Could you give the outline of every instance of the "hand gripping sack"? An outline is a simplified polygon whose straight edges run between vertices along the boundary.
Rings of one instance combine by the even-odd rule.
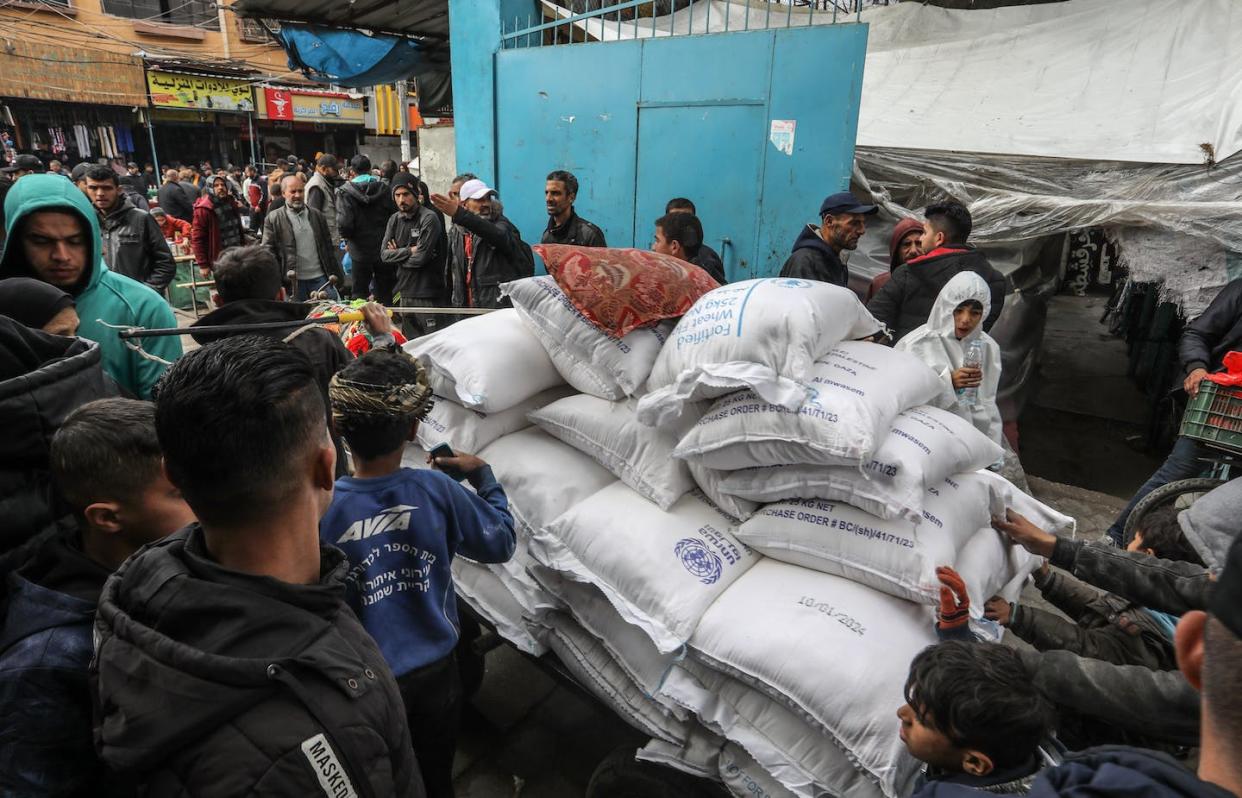
[[[918,524],[902,519],[886,521],[844,503],[817,499],[784,501],[765,506],[735,531],[740,540],[766,556],[812,569],[848,578],[899,598],[931,604],[939,600],[939,582],[935,574],[936,566],[958,567],[958,554],[979,530],[989,526],[994,499],[988,485],[970,475],[956,475],[926,493],[923,518]],[[1010,578],[1003,574],[962,574],[964,578],[982,588],[1003,586]],[[982,604],[990,595],[971,594],[972,601]]]
[[[661,691],[662,695],[692,711],[706,728],[745,750],[752,759],[750,763],[780,785],[780,789],[804,798],[817,798],[825,793],[843,798],[877,798],[882,795],[880,788],[850,761],[835,739],[785,702],[777,700],[743,681],[710,668],[692,658],[686,658],[673,665]],[[752,780],[763,781],[756,773],[751,773]]]
[[[910,661],[920,650],[936,642],[930,609],[877,592],[851,581],[764,558],[732,585],[705,614],[690,643],[692,655],[714,669],[734,676],[786,705],[829,735],[852,763],[878,785],[888,798],[910,795],[920,764],[910,756],[897,734],[896,709],[904,703],[903,691]]]
[[[645,392],[646,382],[659,352],[671,334],[675,322],[670,320],[638,328],[620,338],[611,337],[580,313],[551,276],[537,276],[503,284],[500,290],[512,300],[519,315],[544,346],[556,368],[568,383],[581,392],[606,399],[617,400]]]
[[[428,370],[429,381],[435,395],[451,398],[463,405],[489,414],[509,409],[543,391],[561,384],[563,380],[537,338],[527,328],[514,309],[506,309],[466,319],[440,331],[409,342],[404,347],[405,351],[418,358]]]
[[[1074,538],[1076,534],[1076,519],[1062,513],[1024,492],[1003,476],[987,470],[979,470],[975,476],[991,484],[993,490],[999,497],[999,502],[1003,507],[1012,509],[1030,520],[1043,530],[1058,536]]]
[[[684,462],[670,456],[678,438],[677,430],[647,427],[638,423],[633,401],[612,402],[584,394],[565,398],[530,414],[530,420],[541,429],[591,457],[615,475],[625,484],[665,511],[695,485]]]
[[[491,466],[497,479],[506,492],[510,507],[518,524],[536,530],[603,488],[616,482],[613,475],[586,455],[559,441],[537,428],[528,428],[499,439],[484,449],[479,456]]]
[[[813,363],[842,341],[870,337],[881,328],[850,290],[823,282],[781,278],[743,281],[718,288],[700,298],[681,320],[657,360],[647,384],[651,392],[639,404],[640,421],[655,426],[677,417],[686,402],[721,396],[742,388],[752,388],[761,399],[795,411],[808,397],[807,387],[802,383]]]
[[[600,589],[625,620],[643,629],[661,652],[674,651],[688,639],[707,607],[759,558],[731,535],[729,519],[692,493],[684,497],[666,513],[618,482],[580,503],[534,534],[530,551],[540,563],[580,581],[592,583]]]
[[[633,684],[600,642],[567,615],[559,612],[552,612],[538,619],[542,629],[541,637],[580,684],[585,687],[626,722],[646,735],[673,742],[681,742],[689,732],[689,724],[667,714]]]
[[[415,442],[407,445],[428,452],[445,442],[457,453],[476,454],[497,439],[530,426],[527,414],[570,394],[569,386],[559,386],[538,394],[504,411],[488,414],[465,407],[450,399],[436,396],[433,406],[425,419],[420,422]]]
[[[777,403],[766,402],[753,391],[744,391],[719,399],[676,448],[675,456],[686,459],[699,458],[703,466],[723,470],[786,464],[855,465],[868,461],[899,412],[935,400],[948,401],[943,384],[936,373],[911,355],[874,343],[854,341],[841,343],[823,356],[803,376],[810,395],[793,411]]]
[[[573,304],[588,319],[607,334],[620,338],[637,328],[685,314],[702,295],[718,287],[714,279],[699,267],[671,256],[644,250],[601,248],[546,244],[535,246],[548,270]]]
[[[887,435],[870,460],[861,467],[794,465],[746,469],[723,473],[720,491],[742,498],[763,503],[797,498],[841,501],[886,520],[902,518],[912,521],[921,519],[925,492],[951,475],[983,468],[1001,457],[1001,448],[967,421],[948,411],[925,405],[901,412],[894,420]]]

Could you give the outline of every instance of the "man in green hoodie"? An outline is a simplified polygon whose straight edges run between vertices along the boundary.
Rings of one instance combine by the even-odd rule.
[[[19,276],[33,277],[57,287],[74,296],[81,323],[79,335],[100,343],[103,368],[121,387],[136,397],[146,399],[167,365],[183,354],[180,339],[174,336],[145,339],[140,352],[128,348],[112,327],[176,327],[176,318],[163,298],[147,285],[110,271],[103,261],[98,216],[84,195],[72,184],[56,175],[30,175],[14,186],[4,199],[6,238],[0,261],[0,279]]]

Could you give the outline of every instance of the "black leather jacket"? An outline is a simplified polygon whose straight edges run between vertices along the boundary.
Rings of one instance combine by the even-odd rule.
[[[175,262],[159,225],[149,213],[135,207],[123,194],[117,206],[106,215],[101,214],[100,225],[105,262],[111,270],[147,284],[160,292],[169,285],[175,276]]]

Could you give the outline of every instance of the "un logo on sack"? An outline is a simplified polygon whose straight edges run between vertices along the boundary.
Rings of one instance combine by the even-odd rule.
[[[711,551],[702,540],[694,538],[687,538],[679,541],[675,546],[674,551],[688,572],[700,580],[704,585],[711,585],[718,581],[722,573],[723,565],[720,557]]]
[[[774,281],[776,285],[789,288],[798,288],[798,289],[810,287],[810,282],[803,280],[791,278],[779,278]]]

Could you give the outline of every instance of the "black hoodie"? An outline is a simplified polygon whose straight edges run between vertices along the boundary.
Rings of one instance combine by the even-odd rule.
[[[892,277],[868,303],[867,308],[877,320],[885,324],[892,331],[894,342],[927,322],[932,308],[942,289],[955,276],[964,271],[973,271],[981,276],[988,285],[991,295],[990,313],[982,322],[985,332],[991,329],[1001,312],[1007,291],[1006,277],[995,269],[981,252],[968,245],[947,245],[910,261],[893,272]]]
[[[119,394],[117,387],[102,371],[100,345],[85,339],[63,337],[27,328],[6,317],[0,316],[0,417],[4,418],[5,430],[0,449],[0,554],[27,542],[69,511],[52,488],[49,457],[51,438],[71,412],[86,402]]]
[[[347,561],[336,548],[323,548],[320,582],[306,586],[226,570],[207,556],[201,529],[195,524],[139,551],[107,581],[95,622],[96,653],[90,672],[98,703],[96,741],[101,758],[118,773],[133,774],[151,796],[245,796],[340,796],[421,798],[424,794],[399,691],[381,653],[343,602]]]
[[[337,223],[340,236],[346,240],[349,253],[353,262],[375,264],[379,262],[384,233],[389,218],[396,210],[391,197],[389,185],[379,179],[366,182],[348,182],[338,190]]]
[[[821,238],[818,229],[811,225],[806,225],[795,242],[792,253],[781,270],[779,277],[815,280],[846,287],[848,283],[848,269],[834,250]]]

